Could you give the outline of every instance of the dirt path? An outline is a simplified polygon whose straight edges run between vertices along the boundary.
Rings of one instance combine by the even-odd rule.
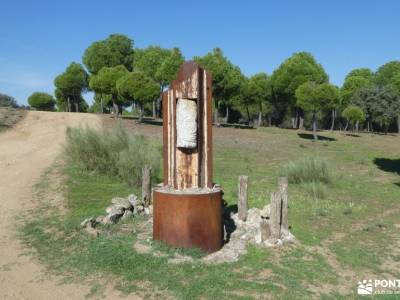
[[[23,120],[18,123],[16,127],[0,134],[0,299],[82,299],[90,292],[90,287],[85,285],[60,284],[60,278],[47,278],[44,268],[28,256],[22,256],[24,249],[15,237],[15,217],[18,212],[33,207],[32,186],[39,179],[42,172],[50,166],[60,151],[65,137],[65,126],[87,125],[96,127],[101,126],[100,120],[96,115],[69,113],[29,112]]]

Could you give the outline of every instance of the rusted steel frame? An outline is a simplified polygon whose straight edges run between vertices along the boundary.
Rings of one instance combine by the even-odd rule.
[[[163,179],[164,185],[168,185],[169,183],[169,154],[168,149],[169,145],[168,138],[168,120],[169,116],[168,111],[169,107],[168,102],[168,91],[162,93],[162,99],[163,121],[163,173],[164,177]]]
[[[213,252],[219,250],[222,245],[222,212],[221,191],[219,190],[211,193],[193,194],[182,193],[182,194],[162,192],[155,190],[153,195],[154,197],[154,208],[153,239],[160,240],[171,246],[189,248],[196,247],[208,252]]]
[[[205,135],[205,139],[207,139],[207,144],[206,148],[207,158],[206,162],[207,166],[207,182],[206,180],[207,187],[212,188],[213,184],[213,155],[212,151],[213,147],[212,124],[212,88],[211,90],[212,82],[212,77],[209,72],[205,72],[206,80],[205,89],[206,87],[206,97],[204,97],[205,106],[207,109],[206,119],[207,119],[206,123],[207,131]]]

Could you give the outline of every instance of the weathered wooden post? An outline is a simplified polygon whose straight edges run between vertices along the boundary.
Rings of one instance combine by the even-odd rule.
[[[279,177],[278,182],[279,191],[281,198],[281,220],[280,224],[281,232],[281,236],[286,236],[289,234],[288,213],[288,178],[286,177]]]
[[[147,207],[151,204],[151,167],[147,165],[145,165],[142,169],[142,202],[146,208]]]
[[[262,219],[260,222],[261,240],[263,242],[267,240],[271,237],[270,223],[269,220],[265,219]]]
[[[280,235],[281,233],[280,229],[281,217],[281,196],[279,191],[275,192],[272,192],[271,196],[270,211],[270,227],[271,235],[270,235],[272,239],[280,239]]]
[[[155,188],[153,194],[153,239],[163,241],[172,246],[185,247],[197,247],[209,252],[219,250],[222,245],[222,190],[214,185],[212,179],[212,113],[211,74],[193,62],[186,62],[181,66],[176,80],[172,82],[170,89],[162,94],[163,110],[164,182],[162,187]]]
[[[239,175],[238,190],[238,216],[241,221],[246,221],[247,217],[248,209],[248,195],[247,191],[248,187],[248,176],[242,176],[244,175],[240,176]]]

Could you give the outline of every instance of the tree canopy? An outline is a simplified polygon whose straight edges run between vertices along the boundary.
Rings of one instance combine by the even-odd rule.
[[[128,70],[132,70],[133,66],[134,51],[133,49],[134,41],[126,36],[121,34],[112,34],[104,40],[93,42],[85,51],[83,57],[83,62],[84,64],[91,74],[96,74],[104,67],[114,67],[119,65],[123,65]]]
[[[361,108],[363,111],[367,120],[371,123],[373,119],[374,120],[380,123],[387,128],[390,124],[391,120],[400,114],[400,97],[394,90],[390,85],[386,86],[372,86],[361,89],[353,98],[353,104]]]
[[[325,109],[330,108],[338,102],[339,96],[339,92],[338,88],[328,83],[317,84],[309,81],[299,86],[295,93],[297,101],[297,105],[306,111],[312,112],[313,118],[313,125],[314,137],[316,140],[316,116],[317,112],[320,112]]]
[[[58,99],[58,103],[66,102],[70,101],[70,104],[75,104],[75,111],[80,111],[79,106],[82,107],[84,102],[82,97],[82,93],[86,91],[88,87],[88,75],[82,65],[78,63],[72,62],[66,69],[63,73],[59,75],[55,78],[54,83],[56,87],[56,98]],[[68,110],[71,111],[71,107],[68,107]]]
[[[391,61],[387,63],[378,68],[378,69],[375,76],[375,80],[377,84],[382,86],[392,84],[393,80],[400,74],[400,61]]]
[[[281,118],[288,110],[293,112],[296,110],[297,104],[295,93],[298,88],[303,84],[307,82],[313,82],[317,84],[328,82],[328,76],[323,67],[315,59],[309,52],[300,52],[294,54],[283,62],[272,74],[271,78],[271,82],[273,101],[277,111],[280,111]]]
[[[172,48],[174,49],[170,50],[168,56],[166,56],[157,70],[155,74],[155,80],[157,80],[161,85],[161,87],[164,87],[170,84],[176,77],[178,71],[180,67],[184,62],[184,58],[181,52],[178,48]]]
[[[304,123],[307,127],[311,114],[314,121],[317,115],[322,127],[326,127],[329,122],[331,130],[342,128],[345,120],[340,113],[350,105],[356,105],[363,109],[367,120],[365,124],[378,130],[391,129],[397,116],[397,126],[400,134],[400,113],[396,107],[396,95],[400,97],[400,60],[391,61],[374,70],[363,67],[351,70],[347,75],[341,88],[329,84],[329,78],[323,67],[311,53],[302,51],[295,53],[283,61],[269,76],[264,71],[248,77],[224,54],[221,48],[215,48],[203,56],[192,58],[201,66],[212,74],[212,92],[214,104],[214,122],[219,123],[218,113],[224,114],[225,122],[251,122],[258,117],[258,125],[262,125],[265,118],[268,124],[284,127],[303,128]],[[82,57],[84,66],[73,62],[55,80],[55,93],[58,109],[72,110],[75,106],[77,111],[83,111],[87,107],[82,94],[89,90],[94,91],[94,104],[90,111],[110,112],[117,112],[132,103],[133,110],[138,103],[147,114],[152,109],[153,117],[160,116],[161,111],[160,94],[175,78],[180,67],[185,60],[179,48],[165,48],[155,45],[139,49],[134,49],[134,40],[122,34],[111,34],[107,38],[93,42],[85,51]],[[133,98],[130,84],[132,80],[143,83],[151,92],[145,90],[142,98]],[[158,93],[153,93],[154,85],[158,85]],[[152,101],[148,100],[147,96],[153,97]],[[118,80],[124,78],[118,86]]]
[[[90,80],[89,84],[92,89],[97,92],[115,96],[115,102],[117,97],[118,91],[116,85],[117,81],[122,77],[128,73],[128,70],[122,65],[114,67],[105,67],[100,70],[97,75],[92,76]]]
[[[125,75],[118,79],[116,86],[118,92],[120,96],[130,101],[135,101],[139,103],[141,107],[140,122],[142,121],[142,113],[143,105],[154,100],[159,94],[159,87],[157,83],[143,72],[138,71],[134,71],[125,74]]]
[[[208,53],[202,57],[195,57],[194,60],[205,69],[211,72],[212,76],[212,84],[213,96],[215,104],[215,122],[218,122],[217,118],[218,108],[221,103],[224,103],[228,111],[230,106],[232,106],[239,98],[246,79],[239,67],[233,65],[224,55],[220,48],[215,48],[213,51]]]
[[[158,82],[160,81],[156,77],[157,72],[161,66],[163,62],[170,54],[170,50],[162,48],[158,46],[150,46],[144,49],[138,49],[135,51],[134,62],[135,65],[133,70],[143,72],[147,76]]]
[[[295,93],[298,87],[304,83],[308,82],[321,83],[328,82],[328,76],[323,68],[310,53],[304,52],[299,52],[284,61],[272,74],[271,81],[273,92],[277,95],[283,95],[294,100]]]
[[[360,107],[353,105],[349,105],[343,112],[343,117],[349,122],[353,125],[353,129],[357,123],[356,130],[358,130],[358,123],[364,122],[365,120],[365,116],[363,111]]]
[[[33,94],[28,97],[28,103],[29,105],[37,110],[48,111],[53,111],[55,107],[55,99],[49,94],[42,92],[34,92]]]
[[[349,78],[355,76],[359,76],[364,78],[372,82],[374,79],[375,74],[368,68],[356,68],[358,69],[354,69],[348,73],[345,79],[345,81]]]
[[[364,88],[371,87],[373,84],[373,82],[361,76],[351,76],[346,79],[341,89],[342,101],[343,107],[347,107],[351,102],[352,101],[352,97],[360,90]]]
[[[248,115],[248,106],[253,105],[258,106],[258,126],[261,126],[262,122],[262,115],[265,110],[270,110],[271,104],[271,94],[270,77],[265,73],[257,73],[249,78],[245,83],[243,87],[243,95],[240,100],[240,103],[246,107]]]

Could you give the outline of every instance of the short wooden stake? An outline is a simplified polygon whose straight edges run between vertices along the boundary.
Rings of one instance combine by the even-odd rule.
[[[262,219],[260,222],[260,223],[261,241],[263,242],[269,239],[271,235],[270,226],[269,220],[265,219]]]
[[[142,202],[146,208],[147,207],[151,204],[151,193],[152,195],[151,188],[151,167],[147,165],[145,165],[142,169]]]
[[[239,175],[238,192],[238,216],[241,221],[246,221],[247,217],[248,207],[248,191],[247,193],[248,187],[248,176],[242,176],[244,175],[240,176]]]
[[[279,191],[271,193],[270,215],[270,224],[271,238],[276,240],[280,238],[280,230],[281,210],[281,196]]]

